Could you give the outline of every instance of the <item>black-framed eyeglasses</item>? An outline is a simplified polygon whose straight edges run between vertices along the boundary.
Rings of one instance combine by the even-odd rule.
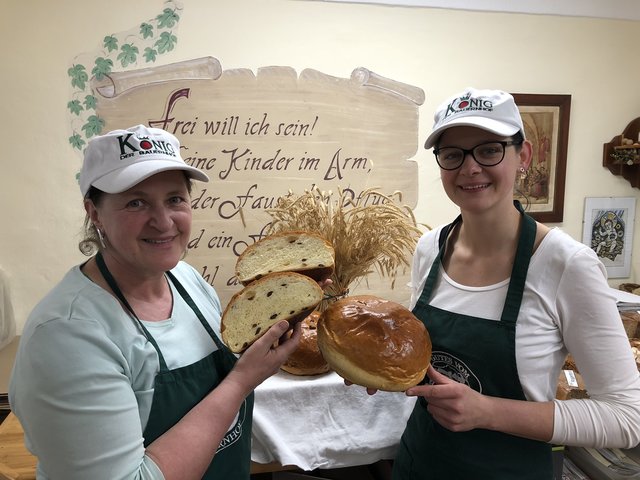
[[[479,144],[470,149],[446,146],[437,148],[433,150],[437,162],[440,167],[445,170],[454,170],[460,168],[464,162],[466,155],[470,154],[479,165],[486,166],[494,166],[500,163],[504,159],[506,147],[508,146],[522,144],[521,140],[517,141],[494,141]]]

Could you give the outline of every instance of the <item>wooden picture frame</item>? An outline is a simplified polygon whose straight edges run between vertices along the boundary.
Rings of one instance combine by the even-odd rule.
[[[571,95],[563,94],[532,94],[514,93],[513,96],[522,116],[526,136],[533,146],[533,158],[528,170],[516,180],[513,197],[520,201],[531,216],[542,223],[555,223],[563,221],[564,199]]]
[[[594,250],[604,265],[607,271],[608,278],[629,278],[631,269],[631,256],[633,245],[633,236],[635,220],[635,207],[636,201],[635,197],[586,197],[583,226],[583,243]]]

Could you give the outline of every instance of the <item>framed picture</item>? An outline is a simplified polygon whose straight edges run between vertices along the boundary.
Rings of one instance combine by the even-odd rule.
[[[583,226],[583,243],[592,248],[606,267],[609,278],[629,278],[631,266],[631,258],[635,212],[635,197],[604,197],[602,198],[586,198]]]
[[[547,94],[530,94],[514,93],[513,96],[522,116],[526,136],[533,146],[533,159],[527,171],[517,179],[514,189],[514,197],[522,203],[528,213],[540,222],[563,222],[564,197],[571,95]]]

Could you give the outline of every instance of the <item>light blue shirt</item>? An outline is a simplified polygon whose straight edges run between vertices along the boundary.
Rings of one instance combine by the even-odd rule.
[[[86,277],[77,265],[67,273],[63,279],[35,308],[29,317],[22,335],[9,387],[10,405],[24,427],[26,446],[38,459],[37,479],[75,480],[164,479],[163,475],[153,461],[145,455],[143,433],[150,411],[154,390],[154,378],[159,369],[158,355],[135,321],[112,295]],[[174,303],[171,317],[163,322],[143,322],[156,341],[170,369],[194,363],[215,350],[216,346],[191,309],[170,282]],[[216,292],[189,264],[181,262],[171,271],[193,299],[219,337],[221,307]]]

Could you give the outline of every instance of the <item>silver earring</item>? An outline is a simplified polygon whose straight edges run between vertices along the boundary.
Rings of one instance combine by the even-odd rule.
[[[522,165],[519,169],[521,179],[522,179],[526,178],[527,174],[527,173],[524,167]]]
[[[94,224],[95,228],[95,229],[99,238],[100,243],[103,249],[105,249],[107,248],[105,242],[104,235],[100,229],[96,226]]]

